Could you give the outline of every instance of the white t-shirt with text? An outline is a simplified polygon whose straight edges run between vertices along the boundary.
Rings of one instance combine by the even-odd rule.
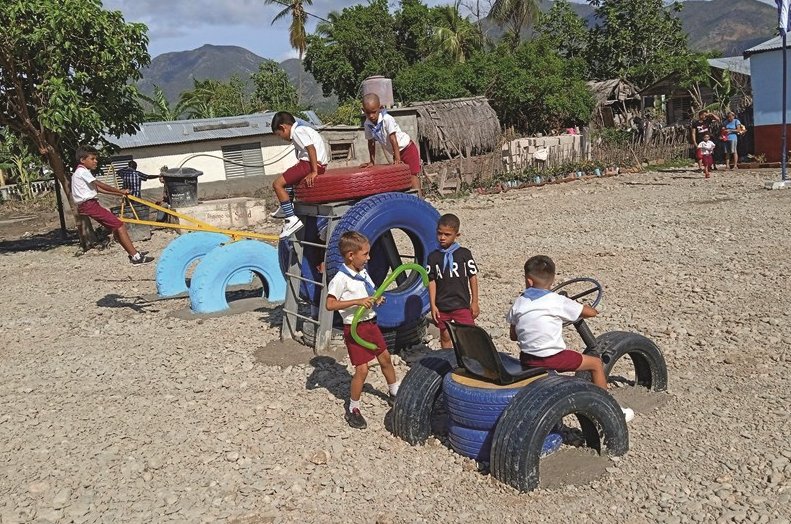
[[[316,156],[318,164],[325,166],[328,164],[329,160],[328,150],[324,141],[320,134],[315,129],[303,124],[295,123],[291,129],[291,140],[295,147],[295,153],[298,160],[303,161],[309,161],[309,156],[307,150],[308,145],[313,145],[316,151]]]
[[[365,138],[368,140],[375,140],[382,145],[387,152],[392,156],[393,152],[389,137],[393,133],[395,133],[398,146],[400,151],[407,147],[410,143],[411,139],[407,133],[403,132],[394,118],[390,114],[380,112],[377,122],[377,124],[373,124],[370,120],[366,119],[364,128],[365,130]]]
[[[550,291],[530,288],[517,298],[506,317],[509,324],[515,327],[518,345],[521,351],[537,357],[549,357],[562,351],[567,348],[562,335],[563,322],[571,322],[579,319],[583,309],[583,305],[566,297]]]
[[[328,285],[328,294],[334,296],[337,300],[342,301],[365,298],[371,296],[367,290],[365,285],[361,280],[356,280],[340,270],[332,279]],[[359,306],[351,306],[351,307],[339,310],[341,316],[344,324],[350,325]],[[365,269],[358,273],[352,268],[346,267],[353,277],[358,275],[364,278],[373,286],[373,282]],[[373,310],[370,310],[361,317],[360,321],[370,320],[377,315]]]
[[[72,175],[72,196],[76,204],[79,204],[96,198],[98,193],[95,189],[95,182],[96,180],[89,169],[80,164]]]

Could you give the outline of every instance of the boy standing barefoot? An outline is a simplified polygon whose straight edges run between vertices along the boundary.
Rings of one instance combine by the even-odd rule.
[[[351,324],[358,305],[371,309],[374,304],[373,297],[376,289],[364,266],[369,259],[370,245],[365,236],[355,231],[349,231],[342,235],[339,242],[339,250],[345,261],[328,285],[327,310],[340,312],[344,325],[344,339],[350,361],[355,367],[355,372],[351,382],[349,407],[345,417],[350,427],[363,430],[368,426],[361,412],[360,398],[368,372],[368,363],[376,357],[388,385],[391,403],[397,394],[400,382],[396,382],[395,371],[383,336],[376,322],[376,313],[370,309],[360,320],[357,325],[357,334],[363,339],[373,343],[377,346],[375,350],[370,350],[358,344],[351,336]]]

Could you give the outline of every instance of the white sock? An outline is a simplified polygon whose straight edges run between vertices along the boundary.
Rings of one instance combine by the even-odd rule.
[[[140,260],[142,258],[139,252],[136,252],[132,257],[133,260]]]
[[[400,380],[396,382],[388,385],[389,391],[391,395],[396,396],[400,385]]]
[[[354,409],[360,410],[361,406],[361,404],[360,400],[354,400],[350,399],[349,406],[349,412],[352,413]]]

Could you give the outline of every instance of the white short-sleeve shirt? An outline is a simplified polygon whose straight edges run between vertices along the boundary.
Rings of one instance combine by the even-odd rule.
[[[390,114],[380,112],[378,118],[376,125],[366,118],[364,127],[365,131],[365,136],[367,140],[374,140],[381,144],[387,152],[391,155],[393,154],[392,146],[388,137],[395,132],[398,146],[400,151],[407,147],[410,143],[411,139],[407,133],[403,132],[394,118]]]
[[[337,300],[342,301],[364,298],[371,296],[368,292],[365,285],[362,281],[356,280],[352,276],[360,275],[364,278],[373,286],[373,282],[365,269],[358,273],[352,268],[346,266],[352,277],[340,271],[334,276],[328,285],[328,294],[334,296]],[[344,324],[350,325],[359,306],[351,306],[351,307],[339,310],[341,316]],[[361,321],[369,320],[375,317],[376,313],[372,310],[370,310],[360,318]]]
[[[537,357],[547,357],[558,353],[567,348],[562,336],[563,322],[571,322],[579,319],[583,309],[583,305],[564,296],[545,290],[530,288],[517,298],[506,317],[509,324],[515,326],[518,345],[521,351]]]
[[[72,196],[76,204],[79,204],[96,198],[98,193],[95,189],[95,182],[96,180],[89,169],[80,164],[72,175]]]
[[[309,156],[307,150],[308,145],[313,145],[316,151],[317,163],[326,167],[329,161],[329,154],[325,143],[322,137],[315,129],[303,124],[295,123],[291,129],[291,140],[295,147],[295,153],[298,160],[303,161],[309,161]]]

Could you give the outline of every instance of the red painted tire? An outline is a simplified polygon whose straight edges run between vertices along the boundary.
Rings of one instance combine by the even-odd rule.
[[[368,168],[353,167],[347,168],[329,169],[323,174],[316,178],[313,187],[308,187],[300,182],[295,188],[297,200],[308,203],[321,203],[361,198],[381,193],[401,191],[410,188],[412,184],[412,179],[409,166],[403,163],[399,164],[376,165]]]

